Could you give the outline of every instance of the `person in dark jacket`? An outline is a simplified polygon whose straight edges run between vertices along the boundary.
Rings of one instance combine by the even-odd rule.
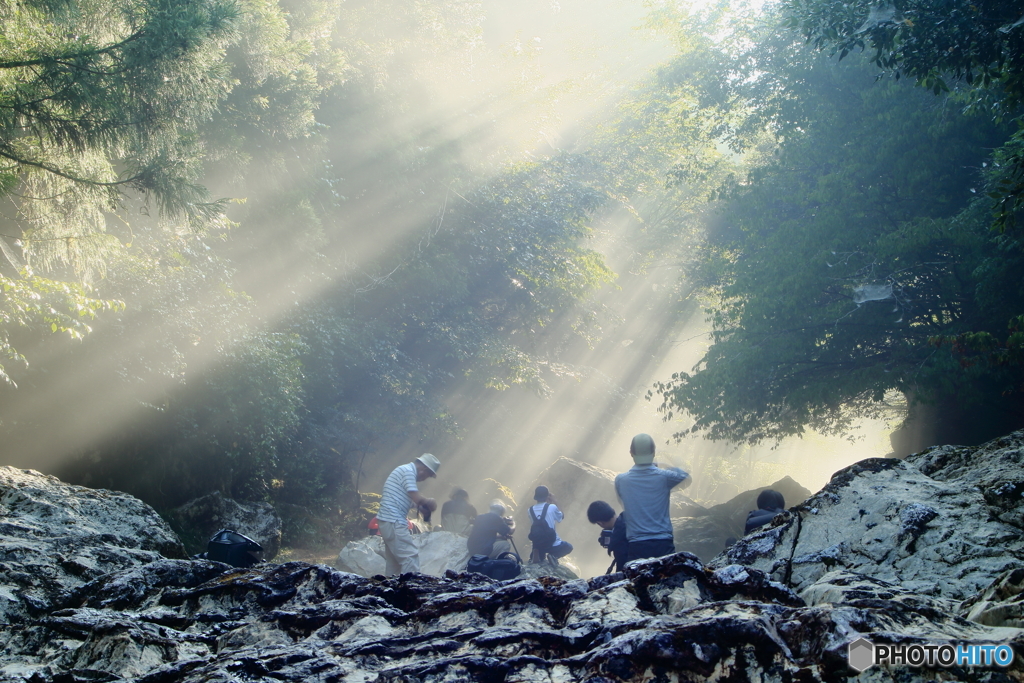
[[[456,487],[452,492],[449,500],[444,503],[441,510],[441,521],[443,530],[465,536],[469,535],[472,524],[477,515],[477,510],[468,500],[469,496],[468,492],[461,488]]]
[[[510,552],[512,548],[510,538],[516,529],[512,518],[503,516],[506,510],[504,504],[496,500],[490,507],[489,512],[477,516],[467,539],[467,547],[471,555],[487,555],[490,559],[495,559],[504,552]]]
[[[626,534],[626,522],[624,513],[616,514],[613,508],[607,502],[598,500],[591,503],[587,511],[588,521],[611,533],[601,535],[598,542],[615,558],[609,573],[613,568],[621,572],[628,559],[628,542]]]
[[[747,517],[746,521],[744,534],[749,534],[754,530],[768,523],[778,514],[785,510],[785,506],[784,499],[781,493],[772,489],[766,489],[760,493],[757,499],[758,509],[750,512]]]

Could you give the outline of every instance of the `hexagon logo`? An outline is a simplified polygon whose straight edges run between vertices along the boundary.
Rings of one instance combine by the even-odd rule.
[[[859,638],[848,645],[848,662],[850,667],[858,672],[862,672],[874,664],[874,646],[871,642],[864,638]]]

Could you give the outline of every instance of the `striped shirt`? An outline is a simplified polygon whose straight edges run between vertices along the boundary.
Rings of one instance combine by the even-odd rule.
[[[401,522],[407,519],[407,514],[413,503],[407,492],[418,491],[417,482],[417,470],[415,462],[411,462],[397,467],[390,473],[385,483],[377,517],[379,521],[392,522]]]

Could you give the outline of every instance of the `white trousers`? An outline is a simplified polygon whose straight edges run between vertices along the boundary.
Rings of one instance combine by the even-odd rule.
[[[390,576],[403,573],[420,571],[418,549],[416,542],[408,528],[408,522],[404,520],[400,522],[387,522],[378,520],[379,530],[385,546],[386,574]]]

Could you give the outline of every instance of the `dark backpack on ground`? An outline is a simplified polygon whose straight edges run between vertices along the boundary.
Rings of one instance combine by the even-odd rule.
[[[528,512],[532,520],[532,525],[528,537],[533,542],[535,550],[540,549],[546,552],[549,549],[554,545],[556,537],[555,529],[547,523],[546,514],[551,503],[545,503],[538,519],[533,517],[533,507],[529,508]]]
[[[250,567],[262,560],[263,548],[259,543],[231,529],[221,529],[212,536],[207,545],[206,559],[222,562],[238,567]]]
[[[515,578],[521,573],[521,559],[512,552],[503,552],[495,559],[491,559],[486,555],[473,555],[468,562],[467,571],[479,573],[498,580],[507,580]]]

